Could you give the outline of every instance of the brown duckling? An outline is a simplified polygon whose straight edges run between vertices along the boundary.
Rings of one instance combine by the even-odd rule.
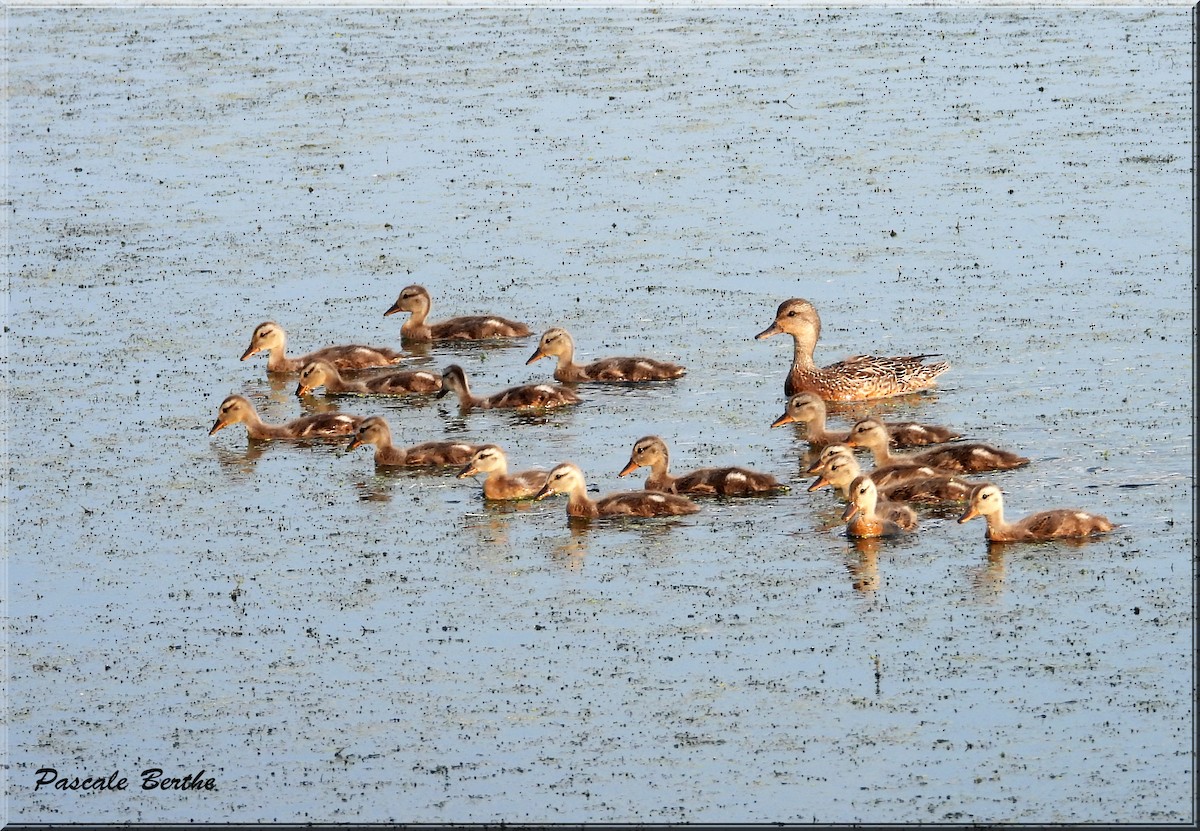
[[[552,376],[560,382],[639,382],[675,379],[685,374],[685,368],[678,364],[646,357],[613,357],[600,359],[585,365],[573,363],[575,345],[569,333],[563,328],[556,327],[548,330],[541,336],[537,349],[527,361],[527,366],[545,357],[557,357],[557,363]]]
[[[462,316],[427,324],[426,320],[431,307],[431,298],[427,290],[419,285],[411,285],[404,288],[393,305],[384,313],[384,317],[404,311],[412,314],[401,326],[401,340],[420,342],[443,340],[478,340],[500,338],[523,337],[530,335],[531,331],[525,324],[490,315]]]
[[[786,486],[778,482],[774,476],[741,467],[701,468],[680,476],[673,476],[668,472],[669,462],[669,452],[665,441],[657,436],[646,436],[634,443],[629,462],[617,475],[624,477],[640,467],[648,467],[651,471],[645,483],[645,489],[673,493],[720,495],[755,495],[786,490]]]
[[[869,476],[858,476],[851,482],[849,490],[850,501],[843,514],[843,519],[848,520],[847,535],[856,538],[866,538],[890,536],[898,536],[915,527],[915,514],[913,514],[912,526],[906,529],[898,523],[880,516],[877,512],[878,495],[876,486]]]
[[[455,364],[447,367],[441,377],[442,388],[435,397],[440,398],[451,392],[456,394],[463,409],[477,408],[484,409],[502,408],[521,409],[544,409],[578,403],[582,399],[570,389],[561,385],[545,384],[534,384],[511,387],[493,395],[481,397],[472,395],[466,375],[460,366]]]
[[[350,452],[364,445],[373,444],[375,448],[374,461],[377,466],[443,467],[464,465],[479,450],[480,446],[462,442],[434,441],[403,448],[394,447],[390,427],[382,416],[372,416],[363,420],[345,451]]]
[[[958,443],[945,447],[897,456],[890,453],[887,428],[876,419],[863,419],[852,427],[846,444],[853,447],[865,447],[870,449],[877,466],[899,463],[910,463],[930,465],[943,471],[960,472],[973,472],[1012,469],[1029,463],[1031,459],[981,443]]]
[[[796,298],[780,303],[774,322],[754,337],[762,339],[783,333],[792,335],[794,342],[793,362],[783,388],[787,395],[808,391],[816,393],[827,401],[855,401],[888,397],[927,389],[935,384],[937,376],[949,369],[949,363],[942,361],[926,364],[925,359],[934,356],[929,354],[911,356],[887,357],[861,354],[819,369],[814,361],[815,347],[820,335],[820,318],[812,304],[807,300]]]
[[[562,463],[550,471],[547,482],[534,498],[540,500],[557,493],[568,493],[567,515],[588,518],[603,516],[631,516],[648,517],[685,515],[699,511],[699,505],[684,496],[653,491],[632,491],[613,493],[596,500],[588,498],[586,481],[581,470],[573,463]]]
[[[334,365],[323,359],[307,363],[300,372],[296,395],[302,397],[323,386],[328,394],[389,395],[405,395],[415,393],[432,393],[441,389],[440,375],[424,370],[402,370],[353,379],[345,379]]]
[[[1081,538],[1112,531],[1116,526],[1106,517],[1073,509],[1056,509],[1035,513],[1015,522],[1006,522],[1003,513],[1003,498],[1001,490],[992,483],[980,483],[970,493],[968,509],[957,519],[960,524],[982,515],[986,521],[986,538],[992,542],[1037,541],[1070,538]]]
[[[493,444],[481,446],[457,475],[460,479],[482,474],[486,476],[483,485],[483,494],[486,500],[515,500],[535,497],[548,479],[548,472],[543,470],[531,470],[509,474],[506,455],[501,448]]]
[[[358,345],[341,345],[326,347],[299,358],[287,358],[286,353],[286,331],[276,323],[268,321],[259,325],[253,332],[250,345],[241,357],[242,362],[261,351],[268,351],[267,371],[272,372],[297,372],[312,361],[325,360],[342,370],[350,370],[397,364],[405,357],[402,353],[387,348]]]
[[[877,467],[868,474],[879,488],[887,488],[902,483],[933,476],[946,475],[947,471],[926,465],[902,462]],[[851,457],[857,465],[851,446],[843,444],[834,444],[826,447],[806,471],[811,474],[821,474],[832,459],[842,456]]]
[[[279,439],[299,439],[341,436],[353,433],[362,421],[362,417],[341,413],[325,413],[303,416],[283,424],[270,424],[263,422],[252,403],[243,396],[234,394],[226,397],[219,407],[218,416],[208,435],[212,435],[226,427],[240,422],[245,423],[249,437],[256,440]]]
[[[852,456],[840,454],[828,460],[819,478],[807,488],[811,492],[828,485],[844,499],[849,501],[851,497],[851,488],[853,481],[862,476],[857,460]],[[914,510],[906,504],[877,495],[875,511],[882,518],[894,522],[905,530],[915,529],[917,522],[917,516]]]
[[[826,428],[827,410],[824,400],[817,394],[810,392],[800,392],[789,399],[784,413],[771,424],[772,429],[790,423],[802,423],[806,425],[806,433],[810,446],[816,449],[835,443],[845,443],[850,432],[829,432]],[[891,447],[922,446],[950,441],[962,437],[957,433],[943,426],[922,424],[917,422],[883,422],[888,430]]]

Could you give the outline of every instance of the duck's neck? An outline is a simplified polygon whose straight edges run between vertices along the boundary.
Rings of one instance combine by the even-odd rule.
[[[286,358],[286,342],[282,342],[270,348],[268,355],[267,367],[268,371],[279,372],[290,372],[295,371],[300,367],[296,365],[300,362]]]
[[[792,333],[794,350],[793,359],[793,373],[797,370],[815,370],[814,354],[816,338],[813,332]]]
[[[586,495],[586,485],[570,490],[568,495],[567,512],[570,516],[593,518],[599,515],[597,503]]]
[[[880,443],[871,445],[870,448],[875,466],[880,467],[887,465],[908,462],[907,458],[891,454],[887,442]]]
[[[286,432],[286,425],[274,425],[264,422],[256,411],[252,410],[245,415],[243,420],[246,426],[249,437],[255,439],[269,439],[282,437]]]
[[[646,481],[647,488],[652,490],[669,491],[676,481],[676,477],[672,476],[668,471],[669,461],[664,458],[659,458],[654,461],[650,468],[650,473]]]
[[[401,337],[429,338],[431,332],[425,322],[430,310],[429,304],[419,303],[410,313],[410,317],[401,326]]]

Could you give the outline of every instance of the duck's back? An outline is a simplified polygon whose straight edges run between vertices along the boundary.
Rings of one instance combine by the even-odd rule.
[[[653,491],[625,492],[609,495],[595,502],[599,515],[623,515],[647,517],[691,514],[699,511],[699,506],[686,497],[675,494]]]

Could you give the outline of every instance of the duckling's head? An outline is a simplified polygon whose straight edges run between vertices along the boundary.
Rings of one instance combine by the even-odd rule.
[[[863,447],[870,448],[888,445],[889,439],[886,427],[879,421],[873,418],[868,418],[857,422],[851,429],[847,438],[846,444],[852,447]]]
[[[815,343],[820,333],[820,320],[815,308],[807,299],[795,298],[783,302],[779,305],[774,322],[754,337],[758,340],[784,333],[798,337],[810,339]]]
[[[987,516],[1001,513],[1003,509],[1003,500],[1002,493],[998,486],[990,483],[981,483],[972,489],[968,498],[968,506],[966,510],[956,521],[961,524],[979,516]]]
[[[451,392],[461,395],[469,392],[468,382],[464,371],[458,364],[453,364],[446,367],[441,376],[442,385],[435,397],[440,399]]]
[[[586,483],[582,471],[574,464],[568,462],[560,464],[551,470],[545,484],[534,497],[538,501],[554,494],[569,493],[576,491],[586,491]]]
[[[853,450],[845,444],[836,443],[827,446],[822,450],[818,457],[808,469],[808,473],[819,473],[834,458],[840,456],[845,456],[853,458]]]
[[[306,364],[300,373],[298,385],[296,391],[296,396],[303,396],[322,386],[328,381],[341,377],[334,365],[324,360],[318,360]]]
[[[346,453],[364,445],[371,444],[378,446],[391,446],[391,438],[390,427],[383,416],[371,416],[361,422],[353,438],[347,447]]]
[[[669,461],[669,452],[665,441],[657,436],[647,436],[640,439],[634,444],[629,461],[618,475],[623,477],[631,473],[639,467],[652,467],[659,463],[666,465]]]
[[[240,359],[244,361],[256,353],[284,347],[286,342],[286,333],[276,322],[268,321],[260,324],[253,332],[250,344]]]
[[[385,317],[403,311],[412,312],[422,309],[427,311],[431,303],[430,295],[426,289],[419,285],[411,285],[403,288],[395,302],[384,314]]]
[[[527,366],[544,357],[556,357],[562,355],[572,355],[574,350],[573,340],[568,332],[560,327],[555,327],[546,331],[541,337],[535,351],[527,361]]]
[[[861,469],[856,458],[851,455],[840,454],[831,458],[825,466],[822,472],[822,477],[834,487],[839,489],[844,487],[855,479],[861,476]]]
[[[810,392],[803,392],[792,396],[786,406],[785,413],[773,422],[771,427],[781,426],[788,423],[809,423],[816,420],[824,415],[826,409],[823,400],[817,395]]]
[[[876,485],[869,476],[859,475],[851,481],[848,493],[850,501],[843,514],[843,520],[849,520],[860,511],[867,515],[873,514],[877,503],[878,495]]]
[[[503,451],[498,445],[490,444],[479,448],[468,463],[457,473],[457,478],[465,478],[482,473],[488,473],[507,469],[507,462]]]
[[[218,416],[209,432],[211,436],[225,427],[244,421],[256,411],[251,402],[243,396],[234,394],[226,397],[219,407]]]

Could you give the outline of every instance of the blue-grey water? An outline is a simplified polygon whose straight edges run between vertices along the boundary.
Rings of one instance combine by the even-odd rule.
[[[7,10],[7,819],[12,822],[320,821],[797,822],[1195,822],[1194,689],[1192,14],[1186,7],[1134,8],[230,8],[12,8]],[[835,411],[836,427],[865,412],[938,423],[1034,459],[1027,468],[986,476],[1004,489],[1010,517],[1058,505],[1104,513],[1121,527],[1094,542],[988,548],[982,522],[924,510],[915,536],[871,546],[848,543],[833,494],[806,492],[803,430],[768,427],[783,410],[788,339],[754,340],[782,299],[808,297],[824,316],[819,363],[861,353],[938,352],[953,364],[934,392]],[[644,353],[685,363],[686,377],[661,386],[581,387],[582,405],[542,417],[459,410],[448,399],[295,398],[293,379],[268,380],[263,356],[238,361],[257,323],[279,321],[295,354],[342,341],[398,345],[399,320],[381,316],[405,284],[428,286],[435,318],[485,312],[572,331],[583,359]],[[656,432],[671,444],[673,471],[735,463],[774,473],[793,487],[775,498],[708,501],[684,519],[568,524],[562,500],[485,506],[477,483],[443,474],[377,474],[366,449],[346,454],[343,443],[250,445],[241,425],[207,436],[220,400],[242,392],[273,422],[322,407],[387,416],[400,445],[448,437],[503,445],[516,469],[576,461],[598,493],[640,486],[642,476],[617,479],[635,439]],[[502,346],[438,345],[416,351],[412,366],[464,365],[478,393],[550,378],[530,339]],[[125,776],[127,789],[75,791],[38,783],[47,767],[71,778]],[[213,781],[214,790],[143,791],[141,770]]]

